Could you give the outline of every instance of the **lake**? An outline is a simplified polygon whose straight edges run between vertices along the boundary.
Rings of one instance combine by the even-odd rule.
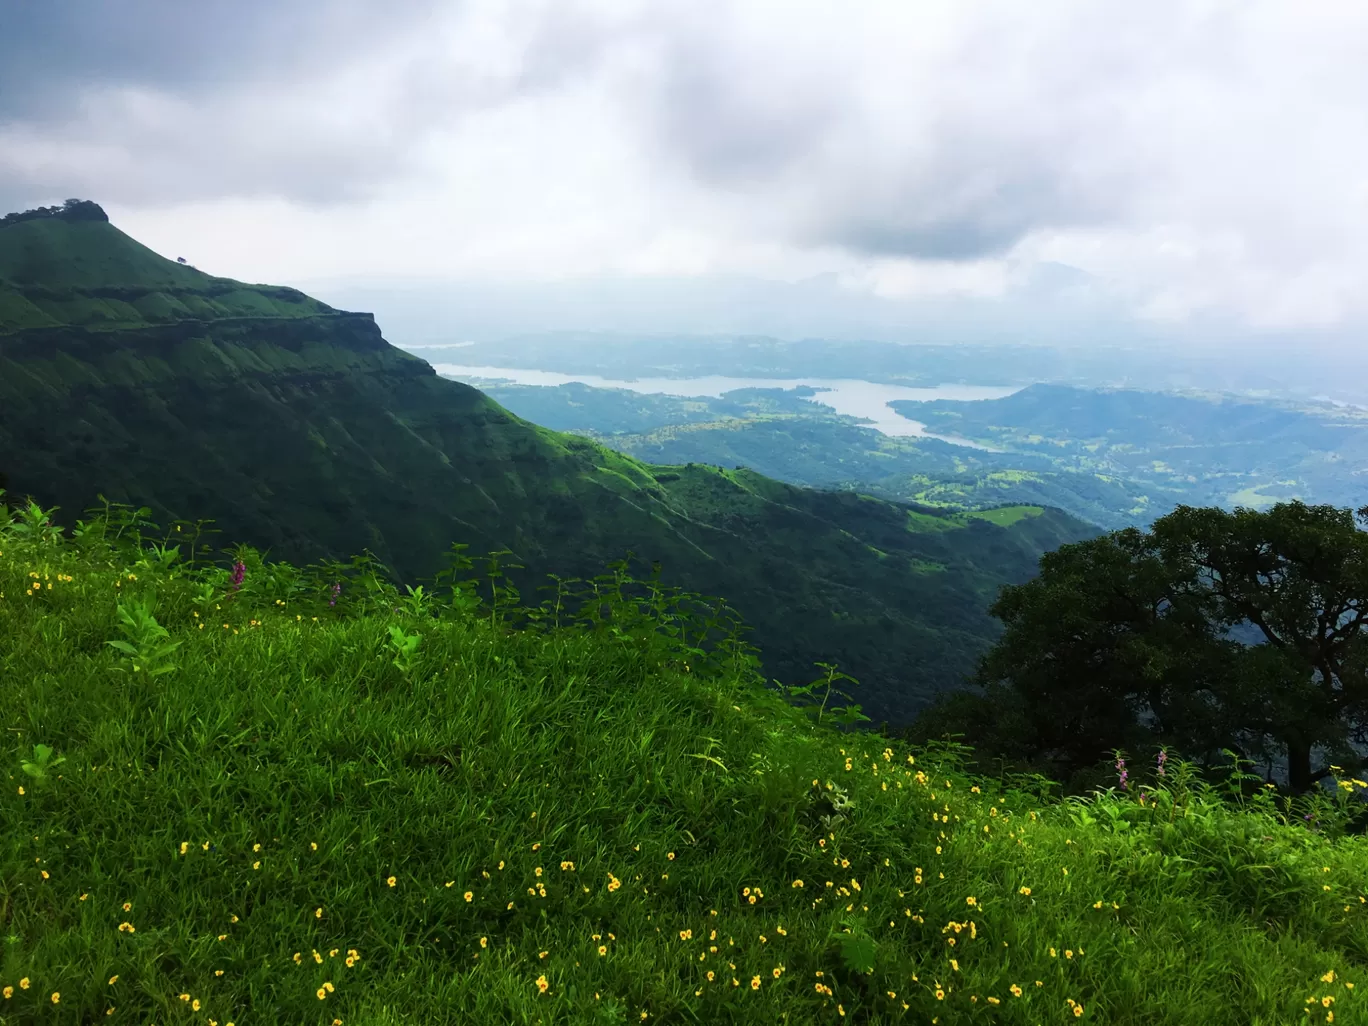
[[[432,364],[440,375],[473,384],[478,379],[501,379],[524,385],[554,386],[578,382],[594,387],[625,389],[646,394],[664,394],[688,397],[720,397],[726,392],[742,388],[795,388],[804,385],[824,390],[809,399],[841,414],[871,421],[867,426],[890,436],[937,438],[951,443],[991,451],[998,451],[960,437],[928,433],[920,422],[900,416],[886,405],[891,400],[985,400],[1002,398],[1020,390],[1020,386],[999,386],[948,384],[921,388],[876,383],[855,379],[799,378],[782,379],[711,376],[691,378],[643,378],[627,381],[586,374],[574,374],[514,368],[436,363]]]

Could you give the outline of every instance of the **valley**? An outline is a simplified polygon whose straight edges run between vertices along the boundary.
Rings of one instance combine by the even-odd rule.
[[[539,423],[591,437],[622,452],[650,460],[748,466],[775,478],[805,486],[854,489],[887,498],[955,510],[983,509],[1006,502],[1051,505],[1108,530],[1147,523],[1180,504],[1265,507],[1281,499],[1349,506],[1368,494],[1368,412],[1334,404],[1210,394],[1192,395],[1037,384],[1011,390],[982,386],[937,386],[941,390],[978,393],[956,397],[901,398],[906,387],[826,380],[658,379],[623,381],[590,377],[591,385],[562,373],[438,364],[448,374],[477,384],[504,405]]]

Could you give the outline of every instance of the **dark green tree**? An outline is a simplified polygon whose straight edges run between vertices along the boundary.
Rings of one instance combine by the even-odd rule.
[[[1357,511],[1292,502],[1278,504],[1266,511],[1181,507],[1155,523],[1150,531],[1165,561],[1191,589],[1209,599],[1213,623],[1224,630],[1245,629],[1263,644],[1241,647],[1237,654],[1239,688],[1227,697],[1227,713],[1264,746],[1267,738],[1288,757],[1290,787],[1301,794],[1331,774],[1333,764],[1352,771],[1364,763],[1348,742],[1365,743],[1368,720],[1368,530],[1368,505]],[[1330,752],[1324,765],[1312,767],[1312,748],[1319,746]]]
[[[1112,750],[1138,751],[1161,744],[1207,766],[1227,747],[1248,758],[1286,752],[1291,790],[1302,794],[1338,766],[1354,771],[1363,763],[1347,742],[1363,741],[1368,712],[1368,532],[1357,528],[1353,511],[1293,502],[1264,511],[1179,508],[1143,532],[1130,528],[1045,554],[1036,579],[1004,589],[991,611],[1006,627],[999,641],[982,660],[970,691],[948,696],[925,713],[908,735],[915,741],[960,731],[981,761],[994,758],[1067,780],[1110,758]],[[1326,766],[1310,766],[1315,745],[1331,751]],[[1368,523],[1368,507],[1357,518]]]
[[[927,712],[914,730],[916,739],[957,729],[979,753],[1066,780],[1106,759],[1115,748],[1134,751],[1148,743],[1173,743],[1181,736],[1186,751],[1215,749],[1232,738],[1204,713],[1220,704],[1227,651],[1235,645],[1219,637],[1199,596],[1185,591],[1149,536],[1132,528],[1061,548],[1042,557],[1040,575],[1023,585],[1005,587],[990,611],[1005,624],[1004,634],[980,663],[972,692],[950,696]]]

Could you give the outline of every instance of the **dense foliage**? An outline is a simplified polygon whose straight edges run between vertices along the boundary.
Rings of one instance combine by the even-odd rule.
[[[25,221],[43,218],[58,218],[68,221],[108,221],[107,216],[101,207],[93,202],[72,198],[66,200],[62,206],[39,207],[20,212],[13,212],[0,217],[0,227]]]
[[[397,589],[366,560],[294,568],[241,546],[214,553],[195,523],[158,530],[140,512],[112,507],[66,531],[32,504],[0,515],[0,765],[0,1022],[15,1023],[402,1024],[579,1023],[1094,1023],[1153,1026],[1368,1022],[1368,848],[1341,832],[1347,805],[1318,796],[1281,814],[1264,797],[1235,805],[1161,752],[1149,771],[1119,762],[1117,786],[1068,805],[1041,799],[1038,781],[978,782],[960,772],[953,748],[920,748],[829,727],[835,697],[822,686],[791,705],[765,686],[753,655],[711,602],[639,581],[648,601],[623,599],[621,566],[593,582],[567,581],[538,608],[514,604],[502,578],[461,565],[425,586]]]
[[[1290,790],[1301,794],[1330,775],[1332,765],[1359,771],[1366,759],[1349,742],[1368,742],[1368,529],[1368,506],[1358,511],[1283,502],[1265,511],[1180,507],[1144,532],[1131,529],[1060,548],[1042,558],[1040,575],[1023,585],[1007,587],[992,608],[1006,631],[982,662],[976,680],[980,692],[956,694],[928,712],[913,737],[959,728],[979,738],[981,755],[1044,768],[1055,778],[1089,771],[1113,749],[1165,744],[1200,759],[1226,747],[1262,760],[1274,753],[1288,758]],[[1312,762],[1317,747],[1328,753],[1323,766]]]

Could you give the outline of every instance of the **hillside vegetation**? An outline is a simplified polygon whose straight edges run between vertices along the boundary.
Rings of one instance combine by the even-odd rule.
[[[1281,816],[1263,795],[1237,805],[1193,780],[1188,766],[1149,752],[1119,753],[1118,786],[1062,805],[1042,798],[1036,782],[966,779],[953,747],[918,748],[834,727],[832,695],[768,690],[753,652],[700,599],[641,581],[634,601],[620,565],[596,582],[568,581],[541,607],[517,606],[497,576],[454,572],[401,593],[370,565],[291,567],[243,546],[211,555],[195,523],[159,529],[118,506],[65,531],[38,505],[0,513],[0,683],[5,787],[0,798],[0,1023],[414,1024],[569,1023],[1104,1023],[1110,1026],[1266,1026],[1368,1023],[1368,853],[1362,836],[1343,836],[1346,802],[1316,794]]]
[[[1142,487],[1120,476],[1064,468],[1050,453],[990,452],[927,437],[890,437],[805,397],[817,395],[815,388],[744,388],[716,397],[685,397],[592,387],[581,383],[541,386],[472,380],[476,386],[519,416],[556,430],[580,433],[618,451],[655,463],[697,462],[727,466],[743,465],[771,478],[806,487],[850,489],[926,507],[962,511],[1023,503],[1057,508],[1107,530],[1146,524],[1181,501],[1181,492],[1149,483]]]
[[[768,675],[794,685],[812,680],[817,660],[833,661],[858,681],[858,700],[875,722],[908,723],[939,694],[959,684],[999,630],[986,609],[1003,585],[1029,579],[1043,551],[1095,534],[1097,529],[1053,509],[1006,526],[848,493],[809,491],[744,471],[644,463],[578,436],[551,431],[515,416],[476,389],[440,378],[429,364],[388,345],[370,314],[336,311],[291,290],[232,282],[166,260],[122,234],[92,204],[0,224],[0,309],[40,308],[52,324],[10,320],[0,339],[0,469],[12,491],[54,508],[65,525],[100,497],[143,507],[158,521],[213,519],[226,535],[298,564],[370,552],[396,582],[411,584],[442,569],[454,541],[479,554],[502,551],[514,586],[536,602],[549,574],[586,577],[631,553],[640,576],[658,561],[664,583],[724,597],[754,628]]]
[[[1266,506],[1287,499],[1351,506],[1361,504],[1368,472],[1368,410],[1325,403],[1279,401],[1222,395],[1180,395],[1125,389],[1096,390],[1037,383],[1003,399],[966,403],[947,400],[891,402],[890,407],[938,432],[953,432],[1022,455],[1047,458],[1053,467],[1115,477],[1180,498],[1191,505]]]

